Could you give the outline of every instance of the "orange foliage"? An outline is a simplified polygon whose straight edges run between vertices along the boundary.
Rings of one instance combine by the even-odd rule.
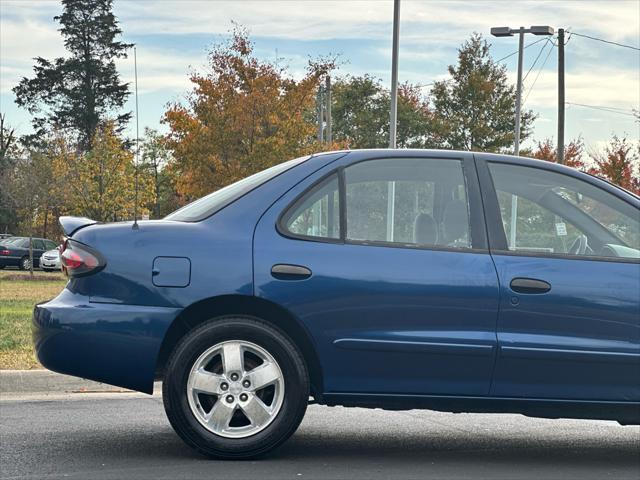
[[[581,170],[585,170],[586,167],[581,158],[584,152],[584,145],[582,139],[578,138],[565,145],[564,154],[564,164],[571,167]],[[532,154],[533,158],[544,160],[557,163],[557,149],[554,145],[551,139],[547,139],[542,142],[538,142],[537,148]]]
[[[175,174],[177,191],[185,201],[196,198],[256,172],[294,157],[333,147],[318,144],[315,138],[316,129],[313,113],[317,86],[334,66],[332,62],[310,63],[306,76],[298,82],[289,78],[284,69],[270,63],[258,60],[253,54],[253,46],[244,30],[235,28],[229,42],[214,47],[209,54],[209,65],[206,73],[193,72],[190,79],[194,87],[187,98],[186,106],[177,102],[169,106],[163,121],[169,125],[168,144],[173,153],[171,171]]]
[[[621,138],[614,135],[612,139],[605,149],[603,154],[594,155],[593,158],[597,165],[597,174],[618,185],[628,190],[640,195],[640,145],[634,146],[628,142],[626,138]]]

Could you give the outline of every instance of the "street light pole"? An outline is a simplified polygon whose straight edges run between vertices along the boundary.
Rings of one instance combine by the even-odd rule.
[[[515,112],[515,120],[514,153],[515,156],[519,156],[520,138],[521,109],[522,87],[523,56],[524,42],[524,27],[520,27],[519,32],[518,68],[517,75],[517,88]]]
[[[401,0],[394,0],[393,38],[392,55],[391,95],[390,118],[390,127],[389,131],[390,135],[389,144],[389,148],[396,149],[397,116],[397,101],[398,79],[398,60],[399,38],[400,1]]]
[[[514,155],[518,156],[520,147],[521,102],[522,90],[522,74],[523,64],[524,42],[524,33],[530,33],[537,35],[553,35],[554,31],[553,27],[547,26],[531,26],[529,29],[522,27],[513,30],[509,27],[495,27],[491,28],[491,35],[498,37],[502,37],[513,36],[516,32],[519,36],[518,65],[516,94],[515,117],[514,144]]]

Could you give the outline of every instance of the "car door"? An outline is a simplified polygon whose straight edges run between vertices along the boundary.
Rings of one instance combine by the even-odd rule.
[[[326,167],[288,192],[268,210],[256,227],[254,243],[255,294],[285,307],[309,332],[322,365],[325,392],[344,393],[482,395],[488,394],[496,346],[495,328],[498,304],[497,276],[488,251],[473,157],[442,153],[432,157],[393,152],[372,159],[357,151]]]
[[[44,241],[41,239],[33,239],[33,253],[34,259],[40,260],[39,259],[40,257],[46,250]]]
[[[541,167],[539,162],[514,164],[495,158],[478,162],[487,213],[492,222],[489,226],[491,249],[501,285],[501,300],[497,331],[499,349],[491,394],[498,396],[586,400],[640,400],[640,203],[637,198],[599,180],[553,166]]]

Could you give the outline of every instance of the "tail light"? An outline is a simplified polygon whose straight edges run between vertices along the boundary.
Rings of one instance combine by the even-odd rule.
[[[11,251],[7,249],[3,249],[1,250],[0,251],[0,255],[6,256],[10,255]]]
[[[94,249],[71,239],[67,239],[63,244],[61,249],[60,256],[62,268],[66,275],[72,277],[80,277],[96,273],[102,269],[106,264],[101,254]]]

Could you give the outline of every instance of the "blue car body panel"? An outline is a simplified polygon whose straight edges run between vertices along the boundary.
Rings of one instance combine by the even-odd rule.
[[[63,292],[53,300],[37,305],[34,310],[34,342],[39,361],[51,370],[151,393],[156,372],[156,364],[163,340],[171,324],[185,308],[205,299],[228,295],[253,296],[252,238],[256,223],[264,211],[278,196],[327,163],[341,157],[344,153],[322,155],[301,164],[253,190],[211,217],[201,222],[139,221],[135,230],[131,222],[93,225],[86,222],[73,222],[75,230],[72,238],[103,253],[107,263],[104,269],[94,275],[71,279]],[[153,267],[155,258],[185,253],[189,256],[191,267],[189,285],[179,288],[154,285]],[[84,355],[77,352],[86,352],[85,339],[100,355]]]
[[[369,392],[382,393],[488,395],[496,348],[495,328],[498,308],[498,286],[496,272],[488,252],[461,252],[307,241],[284,236],[275,229],[279,215],[301,193],[332,170],[362,160],[356,152],[319,171],[285,195],[262,217],[255,234],[254,251],[256,295],[284,306],[302,322],[313,338],[323,368],[325,392]],[[279,280],[272,277],[271,266],[282,263],[307,266],[313,273],[312,277],[301,281]],[[434,158],[452,156],[443,152]]]
[[[53,370],[150,393],[157,374],[161,351],[176,322],[194,305],[219,298],[257,299],[285,311],[303,330],[319,366],[317,399],[323,403],[404,408],[419,406],[456,411],[516,411],[597,418],[640,418],[640,262],[616,262],[507,254],[493,249],[493,231],[500,220],[491,209],[490,186],[483,163],[487,160],[539,165],[534,161],[509,157],[452,152],[379,150],[329,153],[313,157],[271,179],[204,220],[196,222],[148,221],[96,225],[85,219],[64,219],[73,239],[103,253],[107,264],[99,273],[71,280],[59,297],[34,307],[34,343],[40,363]],[[303,240],[284,235],[276,228],[281,213],[302,193],[328,173],[367,158],[421,156],[463,159],[472,215],[473,248],[463,250],[416,248]],[[515,294],[508,286],[513,277],[543,278],[551,283],[551,291],[542,295]],[[270,271],[274,264],[303,265],[311,270],[310,278],[293,281],[274,277]],[[582,178],[640,207],[640,201],[613,186],[551,163],[546,168]]]
[[[59,296],[45,304],[36,305],[34,313],[34,343],[40,362],[49,369],[60,372],[145,392],[151,394],[153,387],[152,382],[158,348],[168,327],[181,310],[176,307],[165,307],[95,303],[89,301],[88,297],[65,289]]]
[[[507,255],[493,255],[502,286],[500,315],[497,330],[499,349],[492,391],[495,396],[598,400],[640,400],[640,264],[566,259],[524,257]],[[551,291],[541,295],[521,295],[509,289],[509,280],[517,277],[543,278],[551,284]]]

